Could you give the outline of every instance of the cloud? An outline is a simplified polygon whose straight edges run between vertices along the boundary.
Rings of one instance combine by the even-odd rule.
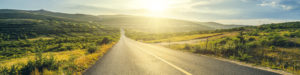
[[[280,8],[286,10],[291,10],[295,8],[299,8],[300,4],[299,6],[300,2],[300,1],[292,0],[262,0],[262,3],[257,5],[260,5],[258,6],[267,7]]]
[[[217,22],[225,24],[230,24],[245,25],[260,25],[265,24],[276,23],[289,22],[300,21],[298,20],[290,19],[286,20],[278,19],[229,19],[225,20],[216,20],[213,22]]]
[[[278,0],[276,1],[262,1],[264,2],[258,5],[263,6],[269,6],[274,7],[278,6],[278,2],[279,4]]]
[[[192,12],[200,14],[205,14],[220,15],[235,15],[239,13],[239,11],[235,9],[230,8],[226,8],[226,7],[230,7],[232,6],[227,6],[231,4],[230,2],[234,0],[192,0],[191,2],[186,5],[189,5],[189,12]],[[222,9],[225,8],[227,9]]]

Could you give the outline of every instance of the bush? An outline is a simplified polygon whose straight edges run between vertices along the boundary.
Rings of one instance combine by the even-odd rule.
[[[300,37],[300,31],[296,31],[298,32],[291,33],[290,36],[291,37]]]
[[[93,46],[89,46],[88,51],[88,53],[92,53],[96,52],[97,48],[94,44]]]
[[[50,70],[57,70],[59,66],[59,62],[56,61],[53,56],[52,56],[48,58],[46,57],[38,57],[37,60],[31,60],[26,63],[28,64],[21,64],[13,65],[9,68],[5,67],[0,67],[0,75],[29,75],[33,72],[34,72],[38,71],[36,72],[43,73],[41,72],[45,69]]]
[[[240,51],[238,51],[239,57],[237,58],[241,61],[247,61],[251,58],[253,57],[249,55]]]
[[[247,40],[250,41],[255,41],[256,39],[252,37],[251,37]]]
[[[3,75],[17,75],[18,73],[18,69],[17,71],[18,67],[19,66],[13,65],[9,68],[7,67],[0,67],[0,74]]]
[[[269,42],[268,40],[268,45],[270,46],[274,45],[275,46],[285,47],[294,46],[294,43],[289,41],[288,40],[288,39],[283,37],[279,35],[272,35],[274,36],[269,36],[268,38]]]
[[[184,49],[187,50],[191,50],[192,48],[189,44],[185,44]]]
[[[252,31],[254,32],[249,32],[248,35],[253,36],[259,36],[258,32],[256,31]]]
[[[24,64],[22,68],[21,68],[19,73],[23,75],[28,75],[36,70],[40,71],[39,72],[43,71],[43,69],[53,70],[57,70],[59,66],[59,63],[55,60],[53,56],[49,57],[51,58],[44,57],[38,58],[38,59],[34,61],[29,61],[25,66]]]
[[[108,37],[104,37],[101,43],[102,44],[107,44],[111,42],[111,39]]]

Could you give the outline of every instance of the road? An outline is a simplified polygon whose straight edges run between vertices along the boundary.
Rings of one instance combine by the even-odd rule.
[[[135,41],[126,37],[122,31],[121,37],[119,41],[111,50],[95,63],[92,67],[85,71],[84,75],[279,75],[279,74],[263,70],[248,67],[228,62],[215,59],[211,57],[201,56],[191,53],[174,50],[154,45],[147,44]]]

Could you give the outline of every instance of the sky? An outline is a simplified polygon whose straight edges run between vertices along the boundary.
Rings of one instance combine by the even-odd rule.
[[[46,10],[58,12],[73,13],[78,13],[96,15],[115,15],[119,14],[148,16],[172,18],[190,20],[194,21],[209,22],[216,22],[226,24],[249,25],[257,25],[271,23],[276,23],[290,21],[300,21],[300,0],[0,0],[0,9],[11,9],[34,10],[44,9]]]

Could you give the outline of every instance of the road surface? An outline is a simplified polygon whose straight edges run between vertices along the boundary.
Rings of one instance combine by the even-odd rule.
[[[194,54],[186,52],[178,51],[158,46],[143,43],[132,40],[124,36],[124,32],[121,32],[122,34],[120,39],[118,43],[105,55],[99,60],[90,68],[83,75],[279,75],[279,74],[271,72],[253,68],[247,67],[224,61],[219,60],[209,57],[201,56]]]

